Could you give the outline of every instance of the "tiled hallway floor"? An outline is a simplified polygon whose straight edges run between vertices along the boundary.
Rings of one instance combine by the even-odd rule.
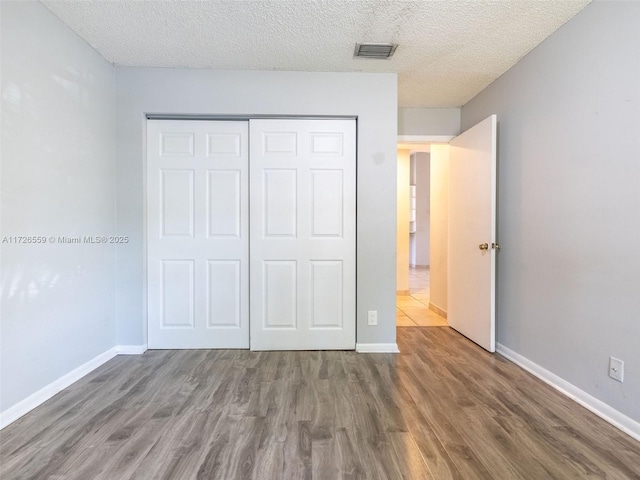
[[[402,295],[397,295],[397,300],[396,323],[397,327],[434,326],[447,326],[447,320],[428,308],[430,296],[430,270],[427,268],[410,268],[409,273],[409,281],[410,295],[406,296]]]

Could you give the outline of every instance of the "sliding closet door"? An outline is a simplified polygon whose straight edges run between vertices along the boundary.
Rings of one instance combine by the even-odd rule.
[[[251,348],[255,350],[355,349],[355,296],[356,158],[355,120],[250,120],[250,200],[250,229]]]
[[[249,348],[248,244],[248,122],[150,120],[147,124],[147,211],[148,285],[148,348]]]

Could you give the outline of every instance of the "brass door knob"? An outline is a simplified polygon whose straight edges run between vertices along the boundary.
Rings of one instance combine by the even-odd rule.
[[[488,243],[483,243],[479,245],[479,249],[485,251],[483,250],[488,250],[489,246]]]
[[[492,248],[496,250],[500,250],[501,246],[500,244],[496,243],[492,243]]]

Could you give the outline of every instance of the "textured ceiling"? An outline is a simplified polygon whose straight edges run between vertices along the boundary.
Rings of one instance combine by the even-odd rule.
[[[133,1],[41,0],[48,8],[113,64],[121,66],[182,67],[234,70],[262,70],[356,72],[398,72],[399,107],[455,107],[463,105],[584,7],[591,0],[437,0],[281,0]],[[400,44],[391,60],[353,59],[355,42],[392,42]]]

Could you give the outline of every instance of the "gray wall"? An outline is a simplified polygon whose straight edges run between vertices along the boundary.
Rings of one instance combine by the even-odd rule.
[[[121,235],[127,235],[133,240],[118,250],[117,271],[118,297],[116,302],[119,344],[141,344],[147,341],[144,305],[144,189],[143,174],[145,113],[267,115],[354,115],[358,116],[357,251],[357,343],[395,343],[396,205],[397,80],[395,74],[324,73],[164,69],[119,68],[116,73],[117,93],[117,168],[118,230]],[[367,326],[366,314],[367,310],[378,310],[379,326]]]
[[[463,131],[490,114],[497,113],[499,124],[499,191],[498,238],[503,247],[499,256],[497,322],[498,341],[639,422],[640,419],[640,2],[607,2],[593,2],[462,109]],[[607,378],[610,354],[624,360],[626,373],[624,385]]]
[[[2,62],[1,68],[2,118],[1,210],[2,236],[43,236],[110,235],[115,230],[115,122],[115,69],[38,2],[1,2]],[[5,410],[115,345],[114,289],[114,248],[108,245],[65,245],[48,243],[33,245],[2,243],[2,304],[0,360],[1,365],[0,412]]]
[[[398,135],[457,135],[460,131],[460,117],[461,113],[460,108],[400,108],[398,111]]]

